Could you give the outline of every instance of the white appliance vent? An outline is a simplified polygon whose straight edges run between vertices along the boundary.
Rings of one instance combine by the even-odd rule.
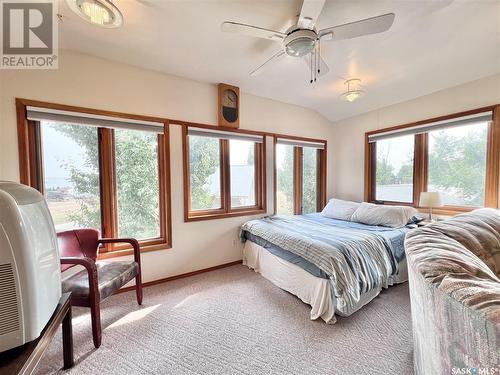
[[[19,330],[19,320],[16,287],[12,264],[9,263],[5,264],[0,264],[0,335],[7,334]]]

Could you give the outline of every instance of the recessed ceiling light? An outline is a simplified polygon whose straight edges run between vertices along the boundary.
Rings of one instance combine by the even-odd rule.
[[[361,83],[361,79],[349,79],[344,82],[345,85],[347,89],[341,96],[341,98],[347,101],[352,102],[364,95],[365,91],[360,88]]]
[[[123,22],[123,16],[117,7],[109,0],[66,0],[69,7],[77,14],[88,22],[106,28],[115,28],[121,26]]]

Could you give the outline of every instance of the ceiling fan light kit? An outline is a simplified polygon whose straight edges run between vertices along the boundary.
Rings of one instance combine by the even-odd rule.
[[[310,83],[315,82],[318,76],[325,75],[329,70],[328,66],[322,58],[320,45],[322,41],[334,41],[354,38],[366,35],[380,33],[389,29],[393,24],[395,17],[394,13],[390,13],[328,28],[317,31],[315,25],[326,0],[304,0],[297,23],[285,32],[276,31],[256,26],[230,21],[223,22],[220,29],[224,32],[235,33],[277,41],[282,43],[282,49],[274,54],[257,68],[249,74],[254,77],[269,65],[285,55],[295,58],[299,57],[308,65],[311,73]]]
[[[101,27],[108,28],[116,28],[121,26],[123,22],[123,17],[119,9],[113,4],[111,0],[66,0],[66,2],[72,11],[88,22]]]
[[[349,102],[352,102],[364,95],[365,91],[361,89],[361,80],[359,79],[350,79],[343,82],[346,86],[347,90],[341,95],[341,98]]]
[[[316,32],[312,30],[296,30],[288,34],[284,39],[285,52],[292,57],[302,57],[308,54],[313,52],[318,38]]]

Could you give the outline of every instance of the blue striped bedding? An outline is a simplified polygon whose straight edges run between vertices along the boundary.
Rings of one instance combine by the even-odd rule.
[[[242,227],[242,239],[250,240],[265,248],[275,255],[297,265],[317,277],[329,279],[334,297],[339,305],[344,305],[347,312],[359,302],[361,294],[383,287],[387,287],[389,278],[398,272],[398,264],[404,257],[404,237],[411,228],[391,228],[367,225],[328,218],[320,214],[309,214],[293,216],[273,216],[247,222]]]

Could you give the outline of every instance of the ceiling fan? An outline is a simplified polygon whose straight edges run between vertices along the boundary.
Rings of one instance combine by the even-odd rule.
[[[223,22],[221,26],[222,31],[241,34],[276,41],[282,43],[282,48],[262,64],[250,73],[251,77],[257,75],[269,65],[283,56],[300,57],[308,64],[311,74],[311,83],[316,81],[317,77],[326,74],[329,70],[328,66],[321,57],[321,42],[355,38],[364,35],[380,33],[389,29],[393,24],[395,17],[394,12],[353,22],[327,28],[317,31],[315,25],[326,0],[303,0],[301,11],[297,23],[284,32],[276,31],[256,26],[229,21]]]

